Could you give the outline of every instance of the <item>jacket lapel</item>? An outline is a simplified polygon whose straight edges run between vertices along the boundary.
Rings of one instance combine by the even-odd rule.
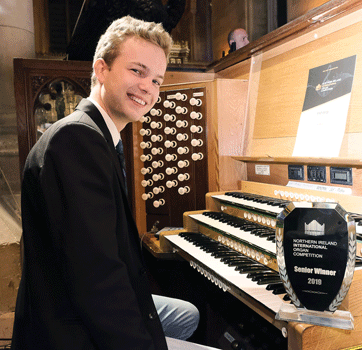
[[[118,179],[121,186],[123,200],[125,207],[129,213],[128,214],[133,218],[129,205],[125,188],[124,179],[121,167],[116,150],[114,146],[112,137],[108,128],[100,112],[96,106],[90,101],[86,99],[82,99],[75,109],[85,112],[96,124],[100,129],[106,141],[110,151],[113,157],[114,164],[116,168]]]

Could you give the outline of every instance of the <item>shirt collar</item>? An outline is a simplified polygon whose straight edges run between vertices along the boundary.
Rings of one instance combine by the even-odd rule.
[[[100,104],[90,97],[86,98],[95,105],[101,114],[111,134],[114,145],[115,146],[116,146],[121,138],[120,139],[120,134],[118,131],[116,126],[113,121],[107,113],[100,105],[98,105]]]

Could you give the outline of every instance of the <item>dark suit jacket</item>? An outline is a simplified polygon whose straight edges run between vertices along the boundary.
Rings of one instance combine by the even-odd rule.
[[[34,350],[129,349],[167,349],[165,338],[150,292],[146,270],[142,259],[138,234],[126,199],[120,165],[110,133],[98,109],[89,101],[83,99],[73,114],[57,122],[47,130],[30,152],[25,165],[22,189],[22,210],[24,249],[25,255],[22,278],[18,295],[15,317],[12,349]]]

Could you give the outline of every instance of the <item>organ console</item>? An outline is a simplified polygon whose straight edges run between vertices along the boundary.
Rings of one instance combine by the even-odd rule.
[[[309,69],[353,55],[361,56],[362,51],[357,44],[362,38],[362,4],[357,7],[327,23],[320,22],[315,28],[306,30],[256,53],[249,59],[223,70],[222,62],[215,66],[218,77],[248,79],[247,98],[243,106],[245,113],[241,119],[222,123],[227,114],[218,113],[217,123],[222,136],[214,140],[218,154],[218,166],[213,169],[208,168],[208,180],[212,171],[216,174],[212,180],[231,177],[238,180],[227,183],[219,180],[215,189],[210,189],[211,180],[205,199],[205,206],[198,206],[193,210],[184,209],[182,228],[160,233],[159,240],[146,239],[148,247],[155,255],[182,258],[188,262],[191,270],[199,273],[200,277],[225,295],[231,295],[270,324],[267,330],[276,329],[285,341],[276,346],[264,344],[266,349],[359,349],[362,343],[361,263],[362,259],[361,221],[362,205],[361,174],[361,135],[360,110],[362,73],[361,62],[357,62],[346,127],[339,155],[333,158],[301,158],[292,156],[306,89]],[[353,283],[339,309],[350,311],[354,318],[354,330],[348,330],[277,320],[275,316],[281,304],[290,302],[279,277],[275,243],[276,217],[290,201],[325,202],[338,202],[357,222],[357,255]],[[207,114],[201,117],[207,120],[205,126],[197,123],[199,115],[188,109],[185,115],[189,115],[189,161],[202,157],[210,162],[211,152],[200,152],[193,148],[199,140],[210,149],[210,139],[203,137],[214,127]],[[232,340],[238,337],[225,331],[222,349],[233,349]],[[194,97],[188,108],[209,106],[210,100],[197,101],[198,97]],[[264,348],[244,343],[238,338],[240,348],[253,349]],[[317,137],[308,140],[313,147],[323,147]],[[223,143],[227,138],[235,138],[236,142],[225,147]],[[176,187],[184,187],[175,176],[171,181],[177,181]],[[176,117],[181,121],[182,111],[179,107]],[[220,104],[218,94],[211,103]],[[236,155],[233,147],[237,144],[239,148]],[[260,331],[255,337],[264,337]],[[241,122],[241,132],[236,131]],[[323,182],[318,174],[323,172]],[[335,168],[339,175],[335,177]]]

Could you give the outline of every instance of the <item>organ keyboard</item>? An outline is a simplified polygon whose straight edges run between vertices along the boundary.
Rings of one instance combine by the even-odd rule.
[[[236,269],[236,265],[230,266],[225,262],[221,261],[221,257],[218,257],[202,249],[202,245],[194,245],[195,241],[188,240],[190,233],[182,233],[179,235],[173,235],[167,236],[167,240],[176,248],[181,256],[191,263],[190,265],[220,288],[229,292],[240,299],[246,304],[280,328],[285,327],[285,322],[273,320],[273,315],[278,311],[280,306],[283,301],[279,294],[273,294],[273,290],[267,290],[267,285],[260,284],[247,277],[247,272],[241,273]],[[261,264],[259,264],[248,270],[248,272],[255,271],[257,266],[262,271],[267,273],[269,269]],[[244,261],[244,265],[250,267],[251,259],[248,262]]]
[[[248,194],[236,192],[227,192],[224,194],[218,195],[214,195],[213,197],[220,200],[225,202],[242,206],[248,208],[252,210],[259,210],[266,213],[274,214],[278,215],[280,212],[289,202],[285,200],[272,199],[264,196]]]
[[[248,255],[245,247],[249,246],[255,249],[259,248],[264,251],[269,255],[275,257],[276,255],[275,236],[275,232],[269,228],[265,228],[261,225],[256,223],[250,223],[249,221],[235,217],[231,215],[217,212],[205,212],[201,214],[190,214],[189,217],[200,223],[218,230],[226,237],[235,241],[235,248],[239,250],[244,254],[250,256],[250,252]],[[243,249],[238,243],[243,242]],[[218,239],[222,241],[222,236]],[[259,258],[259,260],[263,258]]]
[[[250,187],[258,188],[254,196],[250,191],[243,191],[212,193],[206,194],[206,209],[184,213],[184,228],[178,231],[168,232],[160,235],[160,246],[163,251],[173,251],[189,262],[190,266],[224,291],[232,294],[283,332],[284,335],[288,334],[288,349],[306,349],[302,344],[307,329],[320,332],[325,337],[331,337],[340,333],[337,329],[300,324],[290,323],[275,320],[275,315],[282,303],[290,303],[278,275],[278,267],[276,259],[275,235],[276,217],[290,201],[286,198],[281,198],[280,193],[292,190],[281,186],[262,184],[255,184]],[[358,317],[362,314],[362,308],[359,295],[359,281],[361,277],[361,271],[357,266],[349,293],[341,306],[342,310],[348,308],[355,319],[355,330],[348,333],[358,335],[362,330]],[[333,199],[350,210],[350,200],[352,196],[342,195],[336,195]],[[306,200],[302,189],[295,189],[296,193],[292,195],[293,199]],[[325,200],[323,193],[314,192],[312,199]],[[358,242],[357,260],[360,261],[362,243]],[[329,349],[342,349],[341,345],[330,345]],[[354,214],[356,220],[361,218],[358,214]],[[267,195],[260,194],[264,191]],[[351,202],[355,203],[356,198]],[[360,231],[361,226],[357,225]],[[249,185],[247,181],[243,183]]]

